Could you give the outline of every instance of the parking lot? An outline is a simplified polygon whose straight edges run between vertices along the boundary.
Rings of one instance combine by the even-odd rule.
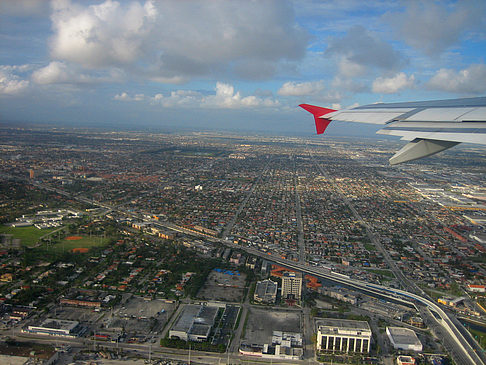
[[[49,312],[48,317],[51,318],[55,318],[64,320],[77,321],[91,325],[95,323],[103,316],[103,312],[95,312],[93,308],[88,308],[78,307],[63,305],[57,305]]]
[[[214,345],[221,344],[228,345],[229,340],[231,339],[231,335],[233,334],[233,330],[237,320],[239,312],[242,308],[239,306],[231,305],[227,305],[221,319],[221,323],[214,336],[212,342]]]
[[[150,333],[154,334],[160,332],[175,309],[176,305],[160,299],[148,300],[140,297],[132,296],[121,305],[113,311],[113,317],[109,316],[104,320],[106,328],[116,331],[124,330],[126,332],[134,334],[143,334],[147,335]]]
[[[245,335],[242,341],[251,344],[259,344],[270,343],[271,341],[273,331],[297,332],[301,332],[301,311],[283,311],[269,310],[251,307],[248,313],[248,319],[246,327]]]

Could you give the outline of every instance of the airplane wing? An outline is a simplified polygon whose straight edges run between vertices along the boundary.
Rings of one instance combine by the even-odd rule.
[[[462,142],[481,144],[486,145],[486,96],[473,98],[395,103],[380,103],[361,106],[352,109],[336,110],[323,108],[307,104],[298,105],[313,114],[315,118],[317,133],[321,135],[331,121],[357,122],[386,125],[376,133],[380,134],[400,136],[402,140],[411,141],[397,152],[389,161],[393,165],[426,157],[452,147]]]

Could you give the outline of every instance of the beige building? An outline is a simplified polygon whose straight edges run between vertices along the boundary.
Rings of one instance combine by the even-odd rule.
[[[294,299],[299,300],[301,299],[302,285],[302,274],[294,272],[285,272],[282,277],[282,290],[281,294],[283,299]]]
[[[316,321],[316,327],[318,328],[317,337],[317,349],[322,351],[369,353],[372,333],[368,323],[364,321],[359,321],[339,319],[329,319],[321,319]]]

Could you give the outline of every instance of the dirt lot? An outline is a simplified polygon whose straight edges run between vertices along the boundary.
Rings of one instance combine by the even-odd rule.
[[[105,325],[112,330],[118,330],[123,328],[128,332],[148,334],[150,332],[157,332],[161,330],[172,313],[175,309],[176,305],[171,303],[167,303],[163,300],[158,299],[154,300],[146,300],[140,297],[132,297],[119,307],[113,313],[113,317],[107,316]]]
[[[248,313],[248,318],[245,335],[242,341],[248,343],[253,343],[262,344],[271,342],[272,335],[272,331],[301,332],[301,315],[300,311],[279,311],[262,309],[251,307]]]
[[[246,275],[235,271],[224,271],[226,270],[217,271],[213,270],[209,275],[203,287],[198,294],[199,298],[207,300],[214,300],[232,302],[242,302],[245,287]]]

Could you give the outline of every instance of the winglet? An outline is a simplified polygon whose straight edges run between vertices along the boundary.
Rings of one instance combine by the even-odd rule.
[[[322,134],[325,130],[331,121],[330,119],[323,118],[323,116],[329,113],[336,111],[336,110],[325,108],[320,107],[307,104],[300,104],[299,106],[305,110],[309,112],[314,116],[317,134]]]

